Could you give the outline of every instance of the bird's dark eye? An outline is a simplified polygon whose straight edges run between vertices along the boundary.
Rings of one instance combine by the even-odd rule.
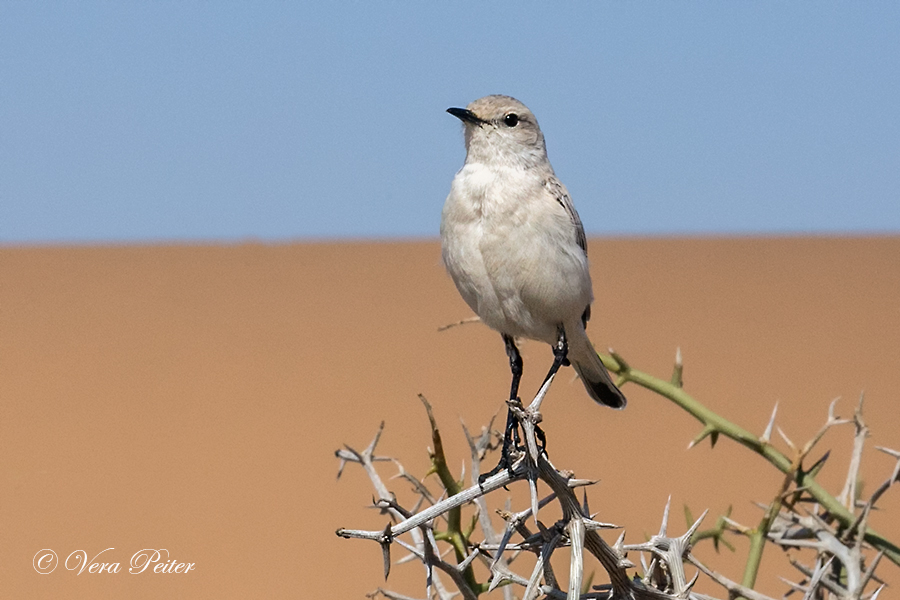
[[[514,127],[518,124],[519,120],[519,116],[514,113],[509,113],[504,118],[504,123],[510,127]]]

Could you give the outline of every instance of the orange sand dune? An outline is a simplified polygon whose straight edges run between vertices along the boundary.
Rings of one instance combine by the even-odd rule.
[[[425,473],[430,439],[417,393],[424,393],[435,407],[452,466],[467,461],[459,418],[475,431],[501,409],[510,376],[500,337],[477,323],[438,333],[438,327],[471,315],[441,267],[437,242],[264,245],[0,249],[0,532],[0,585],[6,598],[357,598],[383,584],[378,545],[335,537],[336,527],[382,529],[386,518],[368,507],[374,492],[359,469],[349,465],[339,482],[334,451],[345,443],[362,449],[385,420],[380,453],[400,458],[412,473]],[[819,429],[835,396],[839,415],[850,416],[862,391],[871,435],[864,457],[865,495],[887,476],[894,463],[873,446],[900,447],[900,236],[888,238],[593,240],[590,247],[597,300],[589,332],[598,348],[612,346],[635,367],[668,378],[677,346],[683,350],[685,388],[703,403],[755,432],[761,432],[778,401],[778,424],[795,443],[803,443]],[[709,525],[732,504],[734,519],[753,526],[761,515],[751,502],[771,500],[782,478],[760,459],[727,440],[685,450],[701,427],[673,405],[636,386],[625,386],[629,407],[620,413],[594,405],[566,368],[543,406],[551,459],[582,477],[601,479],[589,497],[598,519],[623,525],[635,543],[656,530],[667,496],[672,495],[674,531],[683,528],[682,506],[712,510]],[[846,426],[827,433],[821,447],[835,450],[820,480],[840,492],[851,439]],[[195,564],[189,573],[127,573],[131,556],[143,548],[166,548],[175,563]],[[551,359],[546,346],[525,342],[523,396],[535,390]],[[900,489],[888,492],[873,525],[900,544]],[[76,549],[92,558],[110,547],[97,561],[121,563],[121,573],[68,572],[62,562]],[[425,595],[420,566],[397,566],[388,585],[416,598]],[[737,558],[701,547],[697,553],[737,580],[746,542],[736,538]],[[40,549],[55,549],[61,565],[49,575],[37,575],[31,561]],[[895,586],[900,584],[897,567],[886,564],[880,571]],[[764,576],[761,589],[779,595],[784,585]],[[408,485],[395,479],[388,482],[401,498],[409,499]],[[780,552],[768,552],[763,567],[782,564]],[[386,480],[397,471],[389,464],[381,465]]]

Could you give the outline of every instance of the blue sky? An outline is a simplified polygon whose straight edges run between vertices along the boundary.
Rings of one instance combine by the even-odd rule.
[[[442,202],[464,157],[461,125],[444,110],[490,93],[515,95],[534,111],[546,135],[551,161],[572,195],[589,235],[644,235],[860,233],[900,233],[900,2],[597,2],[588,4],[468,3],[3,2],[0,11],[0,244],[213,241],[436,237]]]

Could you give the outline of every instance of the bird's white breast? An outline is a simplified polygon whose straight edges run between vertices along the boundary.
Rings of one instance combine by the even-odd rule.
[[[443,259],[447,269],[464,299],[486,324],[502,333],[554,342],[558,324],[578,318],[592,299],[586,255],[576,242],[575,227],[566,211],[546,190],[540,173],[530,170],[467,163],[456,175],[443,209],[441,229]]]

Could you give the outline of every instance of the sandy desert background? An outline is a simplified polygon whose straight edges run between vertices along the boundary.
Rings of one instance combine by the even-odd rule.
[[[336,528],[383,529],[386,519],[368,507],[373,491],[360,470],[349,466],[339,481],[334,451],[346,443],[361,450],[385,420],[379,453],[400,458],[409,471],[422,475],[428,466],[429,429],[416,394],[423,393],[434,406],[452,464],[462,465],[467,455],[459,419],[476,430],[502,408],[510,374],[500,338],[478,323],[439,332],[438,327],[471,316],[441,266],[437,241],[394,243],[318,243],[271,245],[0,248],[0,587],[4,598],[361,598],[383,584],[378,545],[335,537]],[[668,378],[677,347],[683,351],[685,388],[699,400],[752,431],[762,432],[776,401],[779,405],[778,425],[795,441],[802,444],[823,424],[830,401],[839,396],[838,414],[849,416],[862,392],[871,436],[864,455],[864,495],[888,475],[894,463],[874,446],[900,447],[900,237],[859,238],[593,239],[590,245],[596,300],[589,332],[598,348],[613,347],[635,367]],[[710,524],[731,505],[736,520],[752,526],[760,516],[752,502],[770,500],[782,478],[761,459],[725,440],[685,450],[700,425],[665,400],[628,385],[629,408],[619,413],[593,405],[568,368],[554,385],[543,411],[553,462],[600,482],[589,494],[598,519],[623,525],[631,541],[656,531],[667,496],[672,495],[674,527],[683,527],[682,508],[711,509]],[[31,564],[35,553],[49,547],[63,559],[77,549],[123,565],[120,574],[76,574],[60,565],[52,574],[38,575]],[[143,548],[166,548],[177,561],[196,564],[190,574],[127,574],[130,556]],[[827,433],[820,449],[834,449],[821,481],[839,492],[852,441],[846,427]],[[545,345],[522,344],[526,373],[521,393],[534,392],[552,356]],[[889,492],[872,520],[875,528],[900,543],[900,488]],[[396,566],[387,586],[416,598],[425,595],[420,566]],[[747,543],[735,537],[735,556],[703,547],[697,553],[736,580]],[[899,568],[886,564],[880,571],[895,588],[900,584]],[[764,575],[761,590],[781,595],[785,585]],[[765,555],[764,570],[784,562],[778,552]],[[395,479],[390,484],[402,498],[409,486]]]

